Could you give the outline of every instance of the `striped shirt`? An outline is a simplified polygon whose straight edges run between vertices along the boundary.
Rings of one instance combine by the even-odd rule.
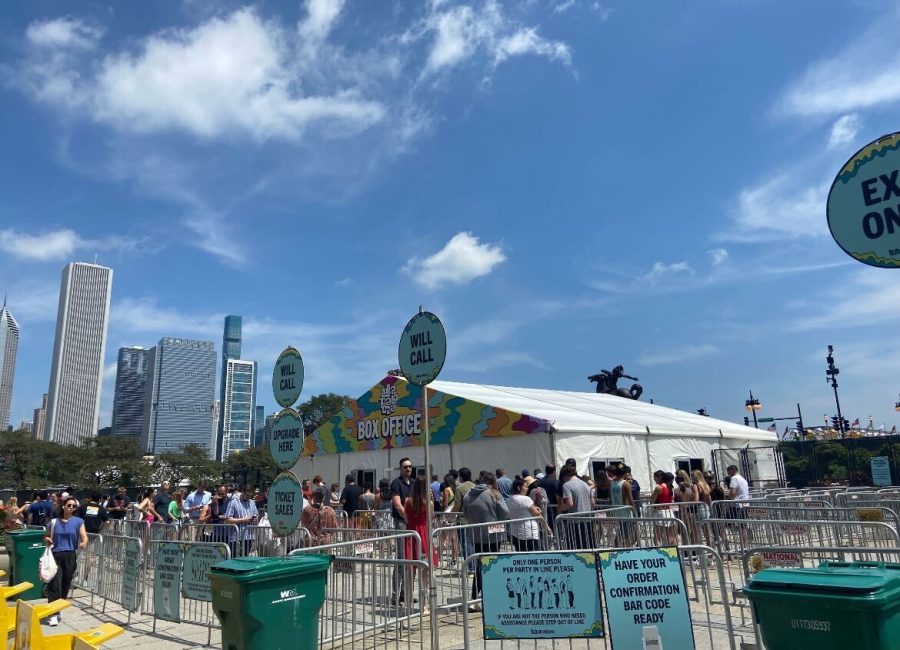
[[[234,498],[229,501],[225,513],[226,519],[231,518],[239,519],[251,517],[257,517],[258,513],[255,502],[249,498],[245,500]],[[235,542],[239,540],[252,540],[253,536],[252,531],[249,529],[250,523],[235,524],[238,530],[232,532],[230,541]]]

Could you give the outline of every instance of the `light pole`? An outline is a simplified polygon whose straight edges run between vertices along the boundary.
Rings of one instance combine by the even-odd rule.
[[[758,429],[758,423],[756,413],[758,411],[762,408],[762,406],[758,399],[754,398],[751,389],[749,392],[749,399],[745,401],[745,409],[751,412],[753,419],[754,426]]]
[[[826,360],[828,366],[826,370],[826,382],[830,384],[833,388],[835,397],[837,413],[838,429],[843,439],[844,437],[844,431],[843,418],[841,412],[837,389],[838,385],[836,378],[840,371],[834,364],[833,350],[833,346],[828,345],[828,353]]]

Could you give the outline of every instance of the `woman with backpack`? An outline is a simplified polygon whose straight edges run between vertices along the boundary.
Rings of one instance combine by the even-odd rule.
[[[477,485],[469,490],[464,497],[462,510],[469,524],[490,524],[509,520],[509,512],[506,502],[500,493],[495,475],[491,472],[483,472]],[[474,553],[497,553],[500,545],[506,536],[506,526],[502,525],[498,526],[482,525],[473,528]],[[476,571],[472,587],[472,601],[480,598],[482,591],[482,577],[480,571]],[[471,605],[469,611],[481,611],[481,605]]]
[[[53,556],[58,568],[55,576],[47,585],[46,589],[48,602],[67,598],[76,569],[76,551],[85,549],[88,544],[88,538],[84,524],[84,520],[74,514],[78,506],[78,501],[73,497],[67,497],[62,503],[60,517],[52,519],[49,523],[44,539],[46,545],[50,546]],[[59,614],[51,616],[48,622],[49,626],[57,626],[59,621]]]

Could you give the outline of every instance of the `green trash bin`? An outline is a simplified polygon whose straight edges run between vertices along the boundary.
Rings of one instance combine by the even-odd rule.
[[[13,586],[27,580],[34,586],[17,597],[26,600],[38,599],[43,597],[43,585],[39,573],[39,561],[45,549],[44,537],[45,531],[36,529],[24,529],[6,533],[6,542],[10,560],[10,574],[8,584]]]
[[[896,648],[900,637],[900,564],[872,563],[846,563],[830,562],[811,569],[766,569],[753,576],[743,591],[752,603],[765,647],[769,650],[798,650],[805,647],[820,650],[845,650],[852,648],[871,650],[891,650]]]
[[[270,558],[244,557],[224,561],[213,566],[209,572],[214,610],[222,625],[222,649],[229,650],[316,650],[318,642],[318,613],[324,601],[328,570],[333,559],[331,555],[305,554],[296,556]]]

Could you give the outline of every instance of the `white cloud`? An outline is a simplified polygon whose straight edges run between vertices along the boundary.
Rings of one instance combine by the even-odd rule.
[[[571,9],[576,4],[576,0],[564,0],[553,6],[553,13],[564,13]]]
[[[896,103],[900,98],[900,57],[896,45],[896,32],[900,22],[900,13],[896,9],[881,12],[874,26],[836,54],[812,64],[801,78],[790,86],[778,103],[777,110],[783,114],[797,116],[829,116]]]
[[[670,350],[654,353],[645,354],[640,357],[638,361],[641,365],[650,366],[671,364],[685,362],[719,353],[719,348],[710,344],[702,344],[695,346],[688,346],[674,347]]]
[[[29,25],[26,31],[26,37],[31,44],[43,48],[62,48],[93,49],[102,35],[102,30],[94,26],[90,26],[80,20],[66,17],[34,22]]]
[[[715,267],[715,266],[719,266],[727,261],[729,257],[729,254],[727,250],[723,248],[716,248],[706,252],[710,257],[711,264]]]
[[[456,235],[438,252],[424,259],[410,258],[404,269],[419,284],[427,289],[432,290],[444,283],[461,285],[488,274],[499,264],[507,259],[501,248],[487,243],[481,244],[478,238],[467,232],[461,232]]]
[[[309,125],[320,121],[337,123],[351,132],[362,130],[381,120],[385,110],[381,103],[366,100],[349,91],[326,95],[300,95],[288,72],[290,50],[284,44],[284,36],[278,26],[262,21],[252,9],[242,9],[223,19],[216,18],[192,30],[177,30],[160,33],[147,39],[138,54],[125,53],[107,58],[97,79],[93,105],[94,118],[111,124],[119,130],[146,133],[170,130],[185,131],[204,138],[212,138],[232,133],[244,133],[260,140],[272,138],[298,140]]]
[[[571,63],[571,50],[565,42],[548,40],[538,35],[536,27],[522,27],[507,17],[496,0],[487,0],[477,10],[469,6],[443,7],[443,3],[433,2],[432,12],[425,21],[419,35],[430,33],[434,34],[425,69],[429,72],[435,72],[456,66],[472,58],[480,51],[487,52],[495,65],[514,57],[529,54],[540,56],[567,64]]]
[[[833,125],[831,131],[828,144],[829,148],[833,148],[847,144],[853,141],[861,127],[861,122],[858,114],[852,113],[841,116]]]
[[[184,313],[172,308],[161,305],[153,298],[125,298],[112,303],[110,319],[111,326],[131,334],[154,334],[158,336],[176,336],[209,338],[216,340],[221,337],[225,314],[197,315]]]
[[[693,274],[693,270],[688,263],[684,261],[668,264],[658,261],[656,261],[650,271],[640,277],[641,280],[650,284],[655,284],[661,280],[675,275],[686,274]]]
[[[495,53],[495,62],[500,63],[512,57],[527,54],[532,54],[563,62],[567,65],[571,63],[571,51],[567,44],[557,41],[548,41],[538,36],[534,28],[525,28],[509,36],[503,38],[498,42]]]
[[[856,272],[849,281],[842,276],[839,286],[817,301],[817,304],[827,304],[827,309],[811,309],[809,315],[794,324],[796,329],[810,329],[846,327],[858,328],[862,325],[873,325],[900,320],[900,310],[896,309],[900,301],[900,285],[892,272],[881,269],[863,269]]]
[[[345,5],[345,0],[306,0],[307,18],[299,24],[299,31],[302,36],[308,39],[319,40],[326,38],[333,28]]]
[[[31,234],[11,229],[2,229],[0,233],[0,251],[19,259],[37,261],[50,261],[71,258],[77,251],[134,250],[138,244],[136,240],[120,237],[110,237],[96,240],[82,239],[74,230],[64,229],[35,234]]]
[[[724,241],[755,242],[827,235],[825,212],[825,202],[830,183],[805,184],[797,173],[783,173],[757,186],[742,190],[738,198],[738,206],[732,214],[732,227],[715,238]]]
[[[7,291],[9,308],[20,323],[56,322],[60,289],[58,277],[55,281],[44,281],[29,280],[20,284],[10,286]]]

